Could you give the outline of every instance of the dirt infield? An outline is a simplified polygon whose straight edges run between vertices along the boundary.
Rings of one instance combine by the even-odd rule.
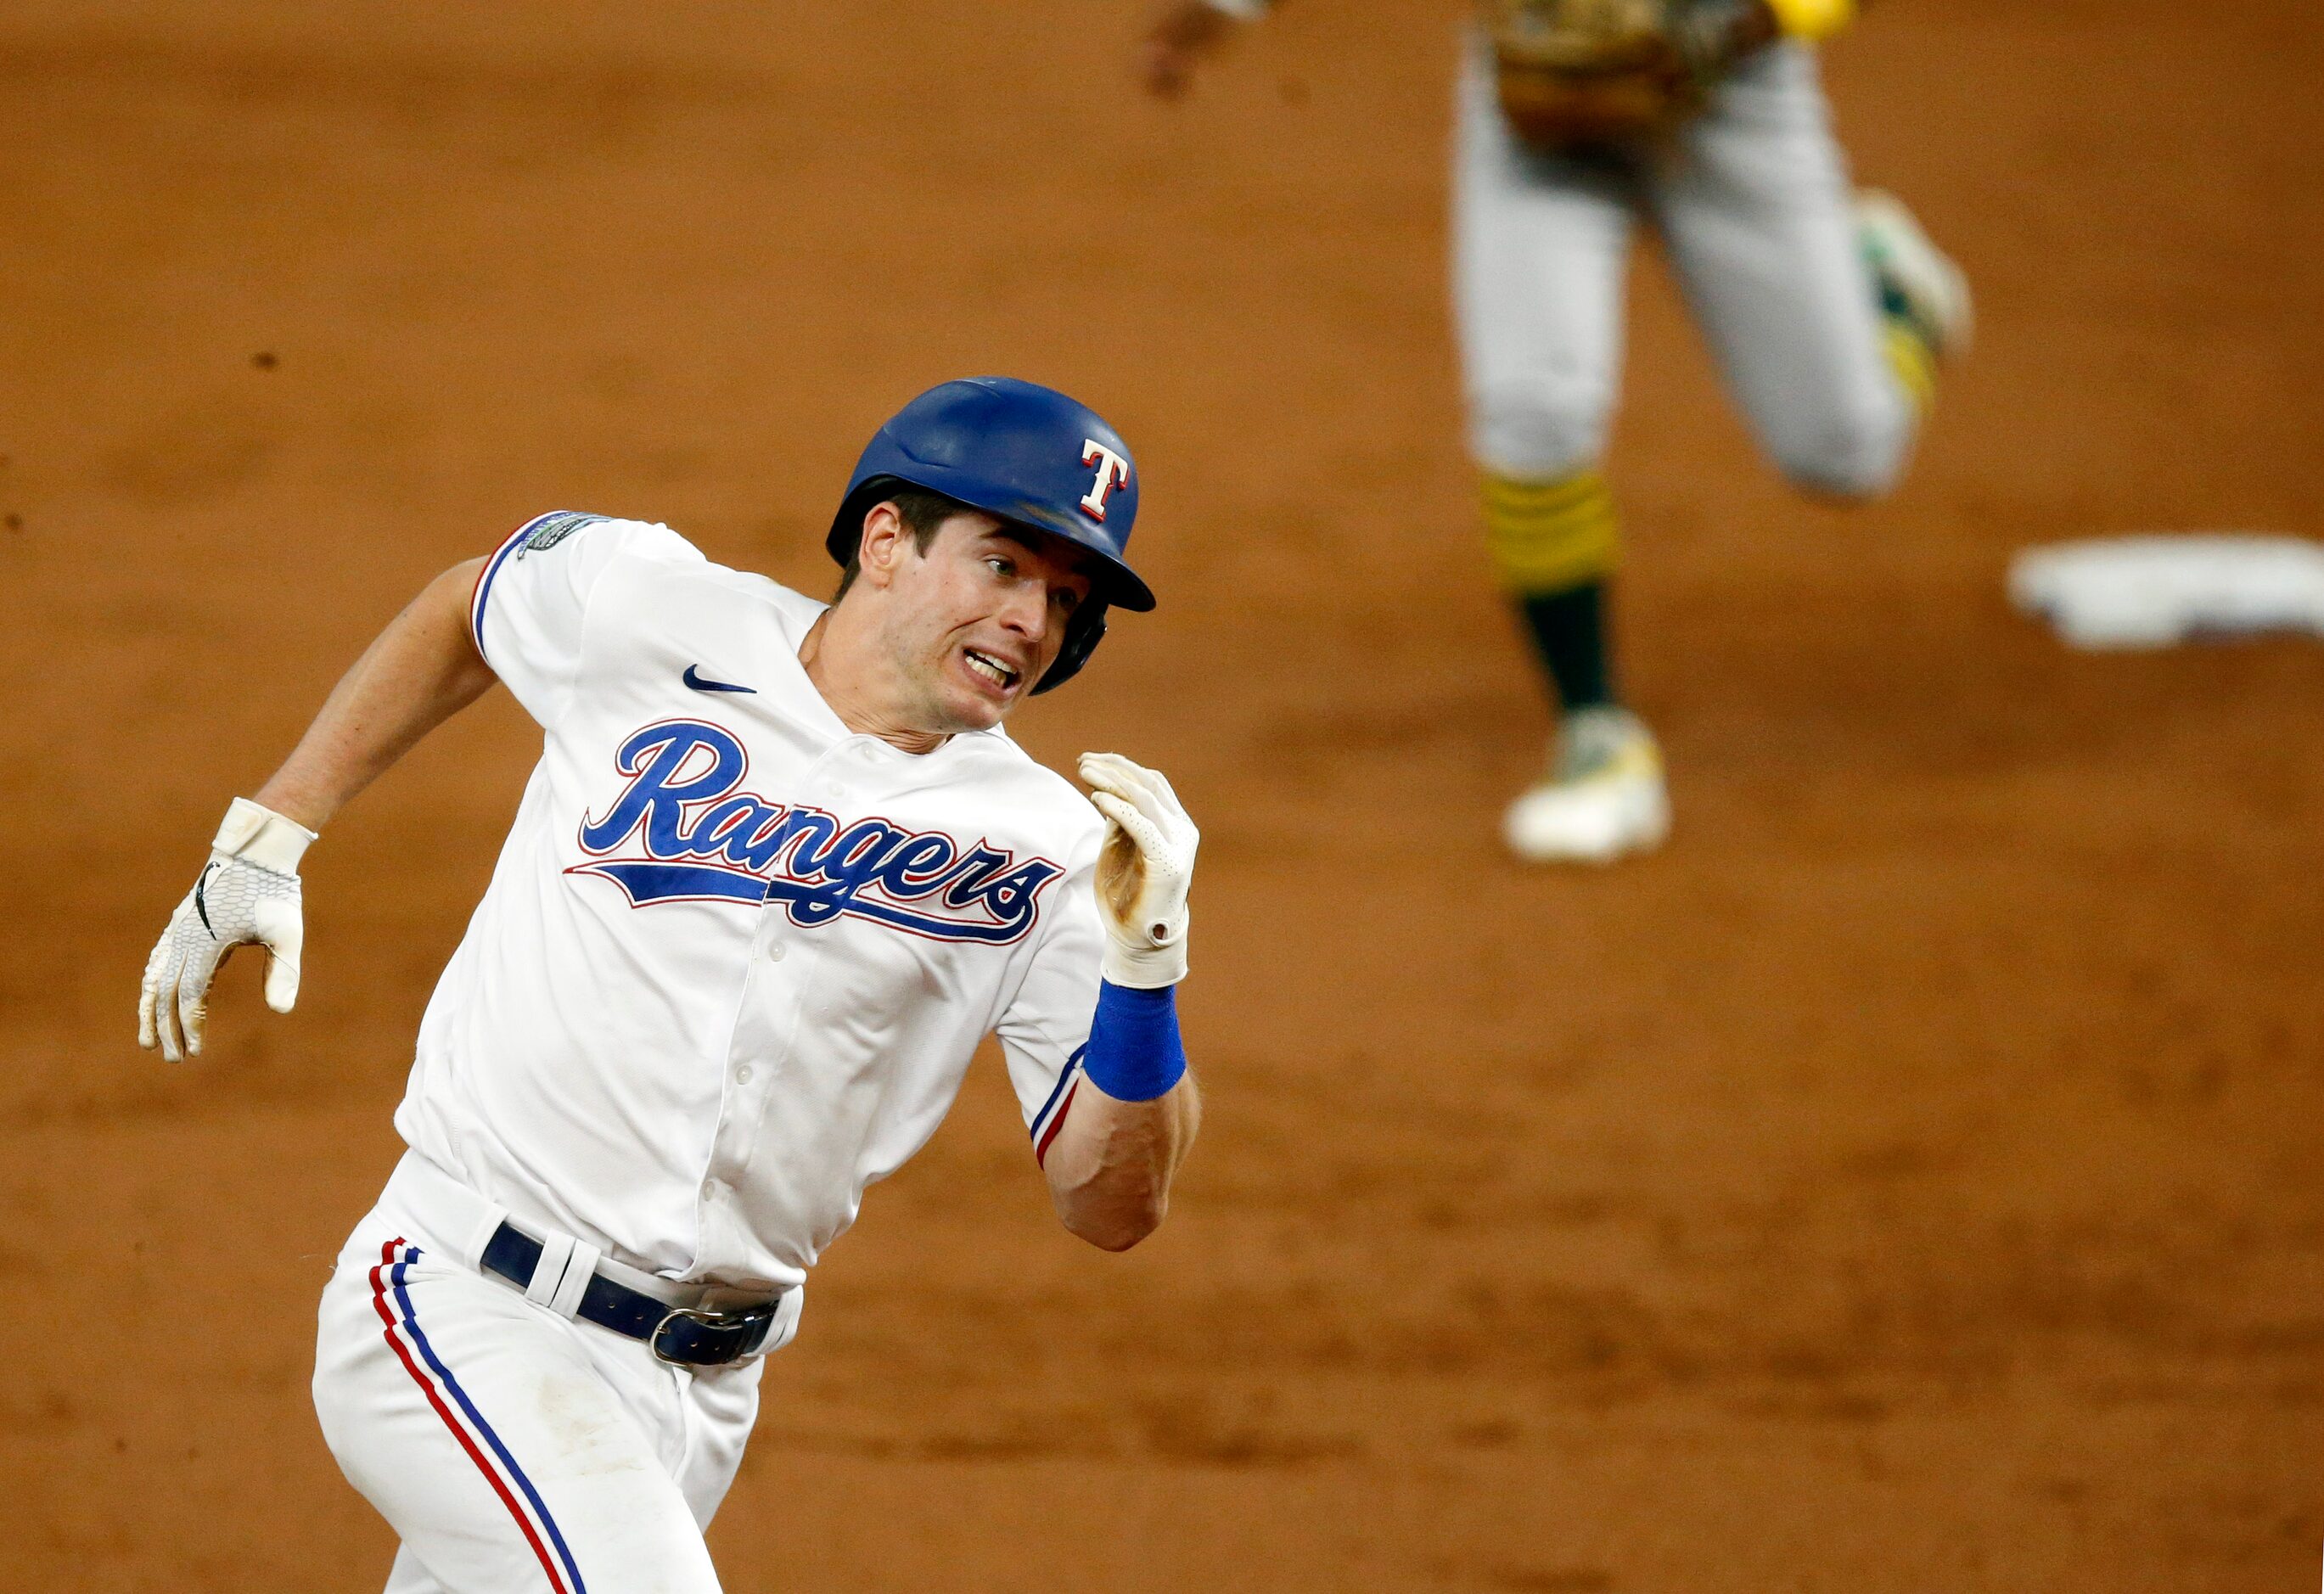
[[[2324,532],[2320,23],[2301,1],[1887,5],[1829,60],[1858,174],[1906,194],[1978,282],[1984,325],[1903,495],[1864,512],[1803,505],[1752,456],[1656,266],[1643,266],[1615,477],[1637,532],[1622,612],[1633,688],[1672,753],[1679,827],[1665,854],[1607,874],[1519,872],[1496,852],[1497,810],[1537,760],[1545,719],[1473,536],[1443,303],[1442,181],[1455,5],[1294,5],[1176,111],[1130,97],[1121,5],[221,6],[34,2],[0,20],[0,577],[14,600],[0,638],[0,917],[22,943],[0,964],[0,1586],[12,1589],[374,1589],[392,1543],[322,1449],[304,1388],[325,1266],[396,1155],[389,1119],[424,996],[484,880],[537,736],[503,696],[463,717],[354,808],[311,856],[306,997],[276,1020],[237,964],[203,1061],[171,1070],[130,1045],[137,972],[227,797],[261,780],[354,650],[431,573],[558,505],[668,520],[718,557],[819,588],[817,532],[863,435],[904,396],[943,376],[1005,368],[1084,395],[1137,443],[1148,484],[1139,550],[1165,607],[1121,624],[1083,682],[1022,716],[1042,757],[1111,744],[1169,769],[1206,828],[1190,1023],[1212,1115],[1168,1228],[1126,1258],[1079,1248],[1050,1219],[999,1069],[981,1063],[953,1120],[827,1261],[714,1542],[731,1588],[807,1590],[2253,1590],[2312,1587],[2324,1534],[2324,1016],[2323,650],[2288,643],[2110,659],[2069,657],[2002,606],[2007,552],[2054,536],[2200,525]]]

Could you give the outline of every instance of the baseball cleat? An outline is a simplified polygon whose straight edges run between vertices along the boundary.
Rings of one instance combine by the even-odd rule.
[[[1554,746],[1550,774],[1515,800],[1505,814],[1503,830],[1506,843],[1519,859],[1531,862],[1575,861],[1606,864],[1628,854],[1650,851],[1664,842],[1669,827],[1669,809],[1659,749],[1650,732],[1633,713],[1605,705],[1568,714]]]
[[[1907,207],[1897,198],[1883,190],[1867,189],[1858,193],[1855,210],[1860,247],[1879,289],[1884,310],[1907,320],[1921,336],[1931,354],[1941,359],[1957,357],[1969,347],[1973,327],[1972,299],[1965,273],[1932,243]]]

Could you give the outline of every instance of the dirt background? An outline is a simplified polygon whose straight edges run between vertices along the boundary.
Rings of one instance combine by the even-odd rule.
[[[1622,614],[1635,696],[1667,740],[1680,821],[1667,852],[1608,874],[1520,872],[1494,846],[1498,807],[1536,766],[1545,720],[1473,535],[1443,303],[1442,177],[1456,7],[1428,0],[1292,5],[1179,109],[1128,92],[1126,5],[296,5],[18,0],[0,21],[0,1586],[97,1589],[374,1589],[392,1543],[322,1450],[306,1396],[314,1295],[397,1150],[389,1123],[422,1000],[484,879],[534,741],[505,698],[459,720],[353,809],[312,856],[307,993],[277,1020],[238,965],[201,1063],[173,1070],[130,1045],[138,970],[227,797],[261,780],[349,656],[429,575],[555,505],[667,519],[718,557],[820,587],[816,535],[863,436],[906,395],[945,375],[1007,369],[1084,394],[1135,439],[1148,482],[1139,548],[1166,607],[1120,627],[1083,683],[1022,716],[1043,757],[1111,744],[1169,769],[1206,826],[1197,977],[1185,1000],[1213,1117],[1167,1230],[1127,1258],[1088,1252],[1055,1228],[996,1068],[827,1262],[800,1342],[771,1364],[762,1425],[714,1543],[735,1589],[2149,1590],[2311,1589],[2324,1532],[2324,1281],[2321,650],[2291,642],[2136,657],[2070,657],[2003,604],[2005,558],[2028,540],[2167,527],[2324,531],[2321,23],[2303,0],[1891,4],[1829,54],[1835,101],[1860,174],[1904,192],[1977,279],[1984,327],[1898,500],[1849,514],[1803,504],[1752,456],[1656,266],[1644,263],[1615,475],[1637,532]]]

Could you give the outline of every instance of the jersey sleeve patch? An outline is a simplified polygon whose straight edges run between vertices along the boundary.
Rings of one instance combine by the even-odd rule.
[[[480,656],[490,659],[484,637],[483,623],[493,585],[505,567],[531,554],[548,552],[582,528],[605,521],[607,517],[576,511],[549,511],[519,526],[495,551],[480,573],[471,602],[471,632]]]
[[[515,552],[515,557],[520,560],[531,554],[546,552],[585,526],[603,521],[606,517],[574,511],[552,511],[530,523],[530,534],[522,539]]]

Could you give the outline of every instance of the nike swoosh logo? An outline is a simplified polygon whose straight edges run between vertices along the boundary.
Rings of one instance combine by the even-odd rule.
[[[208,917],[206,903],[206,889],[208,881],[218,866],[212,862],[205,870],[198,880],[194,896],[198,912],[206,929],[211,934],[214,940],[217,938],[215,929]]]
[[[755,695],[755,688],[714,680],[701,676],[696,667],[689,665],[683,673],[682,679],[686,686],[697,691],[715,693],[733,693]]]

